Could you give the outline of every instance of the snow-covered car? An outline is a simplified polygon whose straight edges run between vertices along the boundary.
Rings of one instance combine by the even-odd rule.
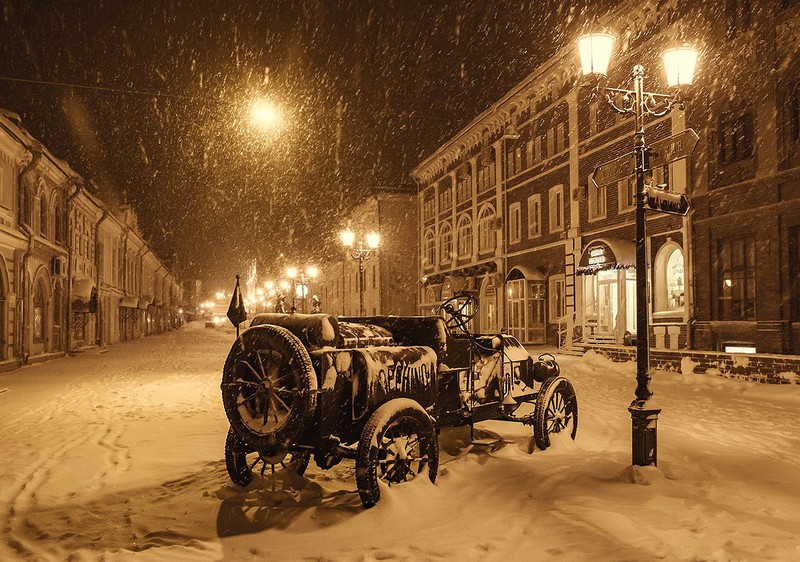
[[[508,335],[474,335],[467,328],[478,307],[471,295],[458,295],[440,306],[444,316],[412,317],[379,316],[337,319],[325,314],[262,314],[236,339],[224,365],[221,387],[223,403],[230,424],[225,451],[226,467],[234,484],[248,486],[259,468],[262,476],[268,467],[273,475],[277,467],[303,474],[311,458],[321,469],[329,469],[344,459],[355,459],[358,490],[364,507],[370,507],[380,500],[379,480],[394,486],[425,473],[434,482],[438,471],[438,429],[447,426],[464,426],[492,418],[532,425],[537,448],[548,448],[551,434],[564,433],[575,439],[578,417],[577,399],[572,384],[559,374],[559,365],[550,354],[534,360],[516,338]]]

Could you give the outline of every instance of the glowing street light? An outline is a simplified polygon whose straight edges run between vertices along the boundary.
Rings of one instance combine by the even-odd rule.
[[[683,109],[684,103],[678,90],[667,94],[644,91],[645,68],[637,63],[632,70],[633,89],[602,87],[599,81],[595,83],[595,93],[603,93],[608,104],[619,114],[635,116],[635,128],[633,139],[634,174],[636,186],[635,224],[636,228],[636,302],[637,386],[634,399],[628,408],[632,419],[632,464],[640,466],[657,465],[657,444],[656,431],[658,415],[661,411],[651,399],[653,393],[650,387],[649,336],[646,229],[646,200],[645,173],[650,163],[650,147],[645,143],[644,117],[662,117],[671,112],[673,108]],[[578,48],[583,74],[603,77],[607,74],[614,41],[614,37],[606,33],[583,35],[578,40]],[[697,50],[685,45],[667,50],[662,55],[669,88],[692,85],[697,59]]]
[[[268,100],[261,99],[253,102],[250,108],[250,123],[266,130],[272,130],[280,128],[283,122],[282,112],[278,106]]]
[[[357,247],[355,243],[356,236],[354,231],[348,228],[340,232],[340,240],[350,256],[359,261],[359,306],[360,316],[365,316],[364,301],[364,287],[365,283],[364,276],[365,268],[363,263],[375,255],[381,243],[381,238],[379,233],[372,231],[368,232],[363,238],[358,240]]]

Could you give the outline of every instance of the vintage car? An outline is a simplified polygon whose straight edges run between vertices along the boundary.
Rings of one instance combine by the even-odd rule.
[[[233,344],[224,366],[221,387],[224,406],[230,424],[225,453],[227,470],[234,484],[247,487],[258,469],[262,475],[269,466],[274,478],[276,467],[303,474],[312,456],[319,467],[327,470],[344,459],[355,459],[358,491],[365,507],[372,507],[380,498],[379,480],[394,486],[424,473],[435,482],[439,458],[437,432],[443,426],[463,426],[494,418],[532,425],[536,448],[547,449],[552,434],[564,432],[575,438],[578,419],[577,399],[572,384],[559,374],[558,364],[550,354],[535,361],[515,338],[507,335],[471,335],[467,325],[478,310],[473,296],[458,295],[441,306],[444,317],[379,317],[337,318],[324,314],[259,314]]]

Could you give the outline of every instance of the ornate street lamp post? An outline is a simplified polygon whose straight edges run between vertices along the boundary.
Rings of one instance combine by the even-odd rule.
[[[658,415],[661,411],[651,399],[653,393],[650,387],[648,300],[645,203],[647,192],[645,185],[645,173],[649,168],[648,148],[644,135],[644,121],[646,116],[657,117],[665,116],[674,108],[684,108],[680,93],[666,94],[646,92],[644,88],[645,68],[641,65],[635,65],[632,72],[633,89],[601,87],[598,80],[597,91],[603,93],[608,103],[617,113],[635,116],[635,131],[633,137],[633,150],[636,193],[636,281],[637,385],[634,399],[628,409],[632,418],[632,464],[642,466],[657,465],[657,450],[656,429]],[[583,73],[601,78],[606,76],[615,38],[611,34],[601,33],[585,35],[579,38],[578,47]],[[697,60],[697,51],[689,47],[684,46],[666,51],[662,54],[669,87],[686,86],[691,85]]]
[[[310,283],[318,276],[319,272],[318,268],[314,266],[310,266],[301,271],[294,267],[288,267],[285,274],[292,280],[292,310],[295,311],[295,297],[302,298],[302,312],[306,313],[306,301],[309,290]]]
[[[340,238],[343,245],[351,257],[358,260],[359,264],[359,290],[360,316],[365,316],[364,303],[364,262],[372,258],[378,250],[381,242],[380,235],[374,232],[367,233],[364,239],[359,239],[357,246],[355,244],[356,235],[352,230],[347,229],[340,232]]]

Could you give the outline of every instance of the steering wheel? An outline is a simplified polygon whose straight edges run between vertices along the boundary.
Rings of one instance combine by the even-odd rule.
[[[437,308],[437,314],[445,313],[450,317],[445,319],[446,325],[451,329],[457,328],[467,334],[469,334],[467,325],[478,313],[478,300],[473,294],[463,292],[457,294],[441,303]]]

